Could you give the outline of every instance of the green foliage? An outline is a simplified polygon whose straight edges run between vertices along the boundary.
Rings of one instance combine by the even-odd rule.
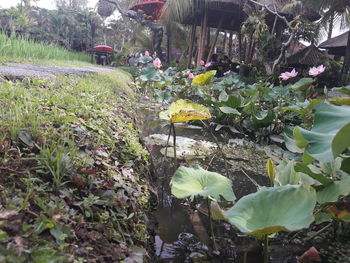
[[[316,192],[311,187],[296,185],[287,185],[279,187],[267,188],[265,187],[255,193],[243,197],[231,208],[223,213],[228,221],[244,233],[258,237],[261,237],[283,231],[296,231],[308,227],[314,221],[313,212],[316,202]]]
[[[104,256],[118,261],[126,258],[136,243],[146,243],[148,237],[143,215],[148,203],[148,192],[145,184],[139,176],[147,162],[147,153],[139,141],[138,132],[134,129],[132,120],[123,113],[133,111],[135,94],[128,84],[131,80],[128,74],[117,70],[108,75],[91,75],[87,77],[59,77],[54,80],[12,82],[6,81],[0,84],[1,107],[0,134],[1,155],[0,166],[4,167],[0,181],[1,212],[8,211],[19,215],[21,221],[11,218],[0,225],[0,262],[66,262],[82,259],[76,247],[84,248],[84,257]],[[20,246],[15,242],[18,238],[22,242]],[[118,244],[123,243],[124,251]],[[28,211],[34,211],[29,216]]]
[[[350,144],[349,138],[350,116],[350,106],[335,106],[322,103],[316,107],[316,113],[313,127],[310,131],[299,127],[298,126],[293,134],[300,133],[300,136],[296,137],[297,146],[301,148],[305,148],[305,152],[317,160],[324,162],[330,162],[347,148]]]
[[[176,100],[178,101],[172,103],[167,111],[164,111],[160,113],[160,117],[163,119],[168,120],[172,123],[178,123],[187,121],[192,120],[200,120],[212,118],[210,114],[209,109],[202,105],[186,100],[180,99],[182,100]]]
[[[211,172],[205,170],[199,166],[192,168],[182,167],[178,168],[170,182],[172,194],[178,198],[182,198],[191,197],[192,199],[197,196],[201,196],[206,198],[209,197],[214,199],[220,201],[222,196],[226,201],[232,201],[236,199],[236,198],[232,190],[232,186],[231,181],[227,178],[217,173]]]
[[[192,86],[201,86],[208,85],[212,80],[216,73],[215,69],[202,74],[200,74],[194,77],[194,79],[192,81]]]
[[[27,59],[58,60],[79,61],[90,62],[90,57],[86,54],[74,52],[69,51],[64,48],[52,44],[46,43],[39,43],[29,38],[25,37],[19,37],[13,36],[9,37],[3,33],[0,33],[0,55],[4,60],[4,58],[13,59]]]

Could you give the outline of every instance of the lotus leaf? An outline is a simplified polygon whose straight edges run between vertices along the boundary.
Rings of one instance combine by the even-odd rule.
[[[216,200],[220,200],[221,195],[226,201],[232,201],[236,199],[236,198],[232,189],[232,184],[230,180],[224,176],[217,173],[205,170],[199,166],[193,168],[183,167],[178,168],[175,173],[170,182],[172,194],[179,198],[184,198],[189,197],[193,198],[196,196],[210,197]]]
[[[290,184],[294,185],[295,184],[299,184],[301,177],[301,173],[295,171],[295,161],[293,160],[288,161],[284,160],[277,166],[277,173],[275,181],[278,185],[285,185]]]
[[[335,104],[333,105],[343,106],[341,105],[346,105],[350,106],[350,97],[336,96],[337,97],[333,97],[328,99],[330,103]]]
[[[348,158],[344,158],[341,165],[341,170],[346,172],[346,173],[350,174],[350,157],[346,157]]]
[[[331,179],[326,177],[321,173],[316,173],[311,170],[306,164],[302,163],[297,163],[294,168],[296,170],[294,171],[300,172],[306,174],[312,178],[316,180],[322,184],[325,185],[332,183],[334,181]]]
[[[208,85],[211,81],[215,75],[216,74],[216,70],[211,70],[213,71],[209,71],[203,74],[200,74],[194,77],[194,79],[192,81],[192,86],[199,86]]]
[[[242,114],[236,109],[231,107],[223,106],[224,107],[219,107],[219,108],[223,113],[228,114],[233,114],[241,116],[240,115]]]
[[[310,131],[299,127],[295,127],[294,134],[296,140],[297,146],[301,148],[305,148],[305,152],[317,160],[324,162],[331,162],[350,145],[350,138],[349,134],[350,128],[350,106],[336,106],[323,103],[316,106],[316,114],[314,120],[313,128]]]
[[[259,126],[267,126],[273,122],[276,116],[275,117],[275,113],[269,110],[270,111],[262,111],[258,112],[254,115],[252,119],[253,123]]]
[[[321,190],[317,192],[317,199],[318,203],[322,204],[326,203],[335,202],[340,198],[338,197],[349,195],[350,193],[350,176],[346,175],[343,179],[339,180],[327,185]]]
[[[341,87],[337,87],[332,89],[332,91],[343,93],[349,95],[350,95],[350,84],[349,86]]]
[[[255,193],[243,197],[231,208],[223,213],[230,223],[237,227],[241,232],[258,237],[260,237],[282,231],[296,231],[308,227],[314,221],[313,212],[316,202],[316,194],[314,189],[310,187],[301,185],[286,185],[277,187],[265,187]]]
[[[326,212],[334,218],[334,219],[338,219],[344,221],[350,222],[350,208],[348,204],[344,203],[338,203],[340,204],[335,204],[327,208]]]
[[[175,123],[183,122],[191,120],[200,120],[212,118],[208,108],[200,104],[195,103],[188,100],[185,100],[181,99],[174,102],[172,103],[167,111],[162,111],[159,115],[161,119],[170,120],[170,122]]]
[[[291,88],[299,91],[304,91],[313,84],[314,80],[311,78],[303,78],[301,79],[292,85]]]
[[[303,116],[311,112],[312,109],[320,103],[323,101],[319,99],[314,99],[308,102],[299,102],[294,105],[292,105],[282,108],[282,110],[287,111],[292,111],[297,113]]]

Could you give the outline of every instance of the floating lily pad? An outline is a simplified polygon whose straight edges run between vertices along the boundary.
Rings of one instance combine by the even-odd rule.
[[[223,197],[227,201],[232,201],[236,199],[232,189],[232,184],[230,180],[224,176],[217,173],[205,170],[199,166],[193,168],[183,167],[178,168],[171,180],[170,184],[172,194],[179,198],[184,198],[189,197],[194,198],[195,196],[210,197],[219,200]]]
[[[249,235],[260,237],[282,231],[295,231],[309,227],[314,220],[313,212],[316,202],[316,194],[314,189],[310,187],[299,185],[287,185],[271,188],[263,188],[257,192],[246,196],[242,198],[231,208],[223,213],[230,223],[237,227],[240,231]]]

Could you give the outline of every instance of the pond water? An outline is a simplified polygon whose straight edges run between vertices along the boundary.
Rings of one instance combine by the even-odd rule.
[[[161,105],[145,103],[139,115],[142,121],[142,137],[149,151],[152,164],[153,184],[158,205],[151,216],[153,220],[155,262],[172,262],[176,263],[189,262],[242,262],[257,263],[263,261],[261,243],[254,238],[243,235],[236,231],[227,223],[220,221],[214,221],[214,231],[218,248],[214,249],[210,234],[207,207],[205,203],[198,205],[174,198],[170,192],[169,182],[177,167],[173,158],[166,158],[161,154],[161,150],[164,146],[164,141],[156,145],[149,142],[149,136],[155,134],[162,134],[166,138],[169,132],[169,127],[166,123],[159,120],[157,114],[161,108]],[[237,142],[230,145],[228,139],[220,136],[214,138],[213,134],[199,126],[183,125],[176,125],[176,136],[184,136],[199,141],[207,141],[216,145],[219,141],[221,151],[216,149],[203,158],[192,158],[188,160],[178,160],[181,165],[187,165],[200,164],[203,168],[223,174],[232,180],[235,194],[238,199],[257,190],[255,183],[262,185],[268,185],[268,180],[265,174],[265,164],[268,157],[260,148],[251,143]],[[296,255],[300,255],[306,250],[298,245],[286,244],[286,238],[271,239],[270,255],[272,263],[279,263],[296,262]]]

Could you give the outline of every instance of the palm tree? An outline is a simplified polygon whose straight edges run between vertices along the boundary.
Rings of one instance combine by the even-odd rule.
[[[306,4],[312,6],[316,10],[323,10],[324,12],[323,16],[321,20],[321,24],[327,24],[329,21],[329,32],[328,36],[331,36],[333,28],[334,21],[339,20],[341,28],[345,28],[349,29],[350,25],[350,0],[301,0]],[[350,67],[350,34],[349,34],[342,71],[340,84],[345,85],[347,81],[349,73]]]

